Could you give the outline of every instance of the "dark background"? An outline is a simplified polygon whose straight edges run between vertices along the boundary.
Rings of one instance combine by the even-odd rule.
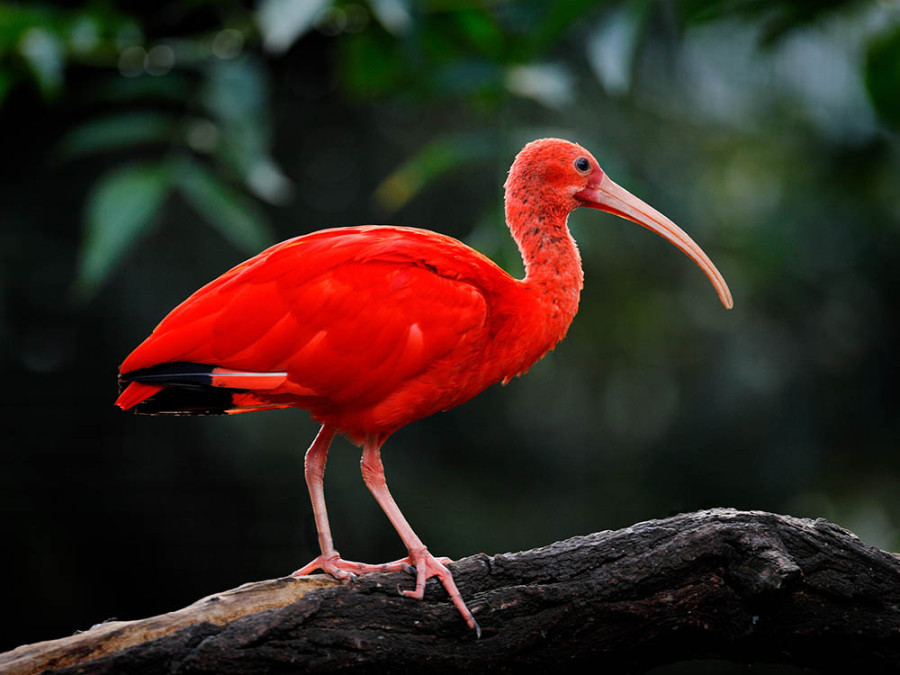
[[[0,5],[0,433],[0,527],[7,622],[0,648],[64,636],[109,618],[134,619],[168,611],[243,582],[286,575],[316,555],[315,532],[302,475],[302,456],[317,429],[304,412],[282,411],[218,418],[143,418],[114,409],[117,365],[167,311],[199,286],[271,242],[329,226],[381,222],[426,227],[464,239],[518,276],[522,266],[502,224],[502,184],[514,154],[530,139],[553,135],[583,143],[615,180],[681,224],[711,256],[732,287],[736,308],[725,312],[700,270],[658,237],[604,213],[575,212],[569,222],[582,250],[587,281],[580,310],[566,340],[525,377],[491,389],[458,409],[413,424],[389,439],[384,454],[390,488],[418,533],[437,556],[504,552],[692,509],[725,506],[829,518],[883,549],[900,547],[900,475],[896,298],[900,285],[900,11],[889,2],[311,2],[185,2]],[[400,557],[403,547],[361,482],[358,450],[340,439],[332,451],[325,484],[337,548],[349,558],[377,562]]]

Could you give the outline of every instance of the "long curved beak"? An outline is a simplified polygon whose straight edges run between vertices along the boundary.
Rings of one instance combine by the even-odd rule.
[[[703,250],[678,226],[658,211],[616,184],[604,174],[599,184],[582,189],[575,196],[584,206],[608,212],[632,221],[654,232],[668,240],[696,263],[705,273],[714,287],[724,307],[731,310],[733,303],[732,295],[723,277]]]

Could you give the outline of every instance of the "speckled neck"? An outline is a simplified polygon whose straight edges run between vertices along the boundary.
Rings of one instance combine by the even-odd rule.
[[[556,193],[540,184],[539,180],[529,181],[512,175],[507,187],[505,210],[508,225],[521,253],[525,268],[524,285],[535,293],[535,298],[543,307],[547,317],[549,331],[554,333],[553,344],[562,339],[577,311],[584,278],[578,248],[567,227],[567,216],[576,204],[570,197]]]

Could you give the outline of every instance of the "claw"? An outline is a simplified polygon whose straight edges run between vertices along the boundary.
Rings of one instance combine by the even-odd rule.
[[[437,558],[424,548],[416,551],[410,551],[410,558],[416,570],[416,588],[412,590],[405,590],[401,592],[404,596],[420,600],[424,597],[425,587],[427,580],[432,577],[436,577],[444,587],[453,603],[471,629],[475,630],[477,639],[481,637],[481,629],[471,612],[464,602],[451,573],[445,566],[452,561],[447,557]]]

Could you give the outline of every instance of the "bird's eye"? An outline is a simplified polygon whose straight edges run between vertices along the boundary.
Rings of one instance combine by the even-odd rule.
[[[587,158],[582,156],[577,158],[574,162],[574,166],[580,173],[587,174],[590,170],[590,163]]]

